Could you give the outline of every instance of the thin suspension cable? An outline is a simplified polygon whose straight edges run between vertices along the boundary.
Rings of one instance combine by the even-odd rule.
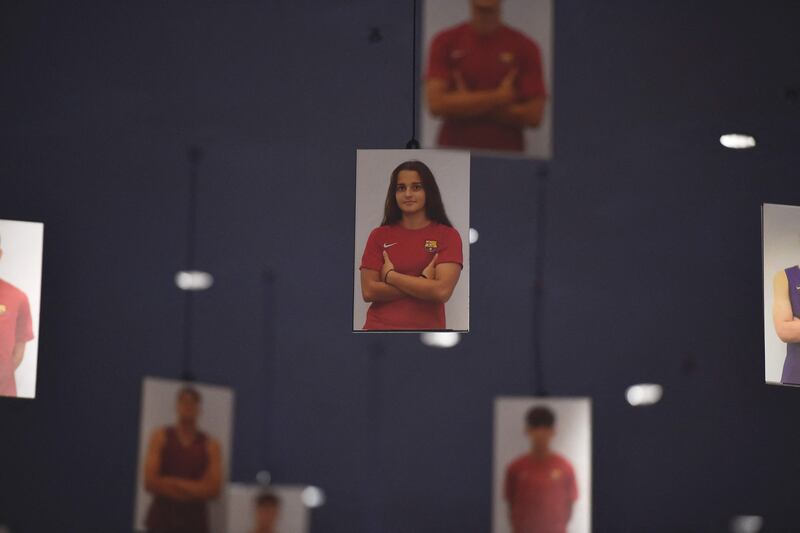
[[[189,188],[187,212],[187,224],[185,270],[194,270],[196,257],[197,211],[197,199],[198,167],[203,154],[202,149],[198,146],[194,145],[189,148],[188,154],[189,164]],[[193,348],[192,344],[194,315],[194,296],[192,290],[184,290],[184,316],[182,378],[188,381],[194,380],[193,367]]]
[[[421,147],[417,138],[417,0],[412,0],[413,9],[412,10],[412,72],[411,78],[412,90],[412,104],[411,108],[412,114],[412,135],[406,146],[408,149],[415,149]]]

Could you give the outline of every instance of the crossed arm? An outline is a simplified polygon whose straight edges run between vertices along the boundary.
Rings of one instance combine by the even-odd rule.
[[[408,296],[427,301],[444,303],[449,300],[460,276],[460,266],[455,263],[448,263],[436,264],[438,253],[423,271],[423,276],[417,277],[399,273],[395,270],[387,252],[383,251],[384,262],[380,272],[368,269],[361,269],[361,277],[362,295],[365,302],[386,302],[396,300]]]
[[[19,367],[23,360],[26,343],[25,341],[15,343],[12,352],[12,358],[13,366],[15,370]]]
[[[518,103],[513,83],[518,72],[514,69],[505,77],[497,88],[488,90],[469,90],[459,72],[453,73],[456,84],[455,89],[449,91],[447,80],[435,78],[426,82],[426,95],[429,109],[434,116],[458,118],[470,118],[483,117],[502,124],[520,127],[536,127],[541,123],[545,101],[545,97],[536,97]]]
[[[790,343],[800,343],[800,319],[794,317],[789,296],[789,285],[787,275],[782,271],[776,274],[773,280],[774,297],[773,306],[773,320],[775,329],[778,336],[783,342]]]
[[[162,429],[155,432],[152,436],[147,451],[145,463],[145,489],[152,494],[179,501],[204,501],[214,499],[219,495],[221,488],[221,455],[219,445],[215,440],[210,438],[207,440],[209,460],[209,466],[201,479],[195,480],[160,475],[161,459],[161,453],[166,441],[165,431]]]

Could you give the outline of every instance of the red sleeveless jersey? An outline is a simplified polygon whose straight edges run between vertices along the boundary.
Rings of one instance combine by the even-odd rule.
[[[209,533],[207,502],[186,502],[173,500],[162,496],[156,496],[153,500],[147,516],[146,524],[149,531],[161,533]],[[163,476],[176,477],[191,480],[198,480],[202,478],[209,466],[208,439],[204,433],[198,432],[192,444],[184,445],[180,442],[175,427],[166,427],[165,432],[165,443],[161,453],[161,466],[159,474]]]

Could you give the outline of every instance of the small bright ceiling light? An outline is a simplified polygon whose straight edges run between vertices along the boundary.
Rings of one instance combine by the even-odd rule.
[[[754,137],[746,134],[735,134],[725,134],[720,137],[720,143],[727,148],[736,149],[745,149],[754,147],[756,145],[756,141]]]
[[[760,532],[763,526],[763,519],[761,516],[753,515],[742,515],[736,516],[731,520],[731,533],[756,533]]]
[[[662,386],[657,384],[637,384],[629,387],[626,392],[626,399],[630,405],[635,406],[651,405],[656,403],[661,399],[663,392]]]
[[[460,341],[460,334],[456,332],[425,332],[421,334],[421,342],[428,346],[442,348],[449,348],[457,345]]]
[[[197,291],[209,289],[213,284],[214,280],[213,276],[209,273],[201,271],[178,271],[175,276],[175,285],[182,290],[190,290]]]
[[[469,232],[469,244],[473,244],[477,242],[479,238],[479,232],[475,229],[470,227]]]
[[[265,470],[261,470],[256,474],[256,478],[257,482],[261,485],[269,485],[271,481],[271,474]]]
[[[322,506],[325,502],[325,494],[320,488],[312,486],[306,486],[301,493],[301,500],[306,507],[313,508]]]

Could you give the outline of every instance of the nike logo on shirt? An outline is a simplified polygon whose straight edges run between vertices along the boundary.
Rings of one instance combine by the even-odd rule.
[[[383,245],[384,249],[388,248],[397,244],[397,242],[393,243],[389,243],[391,244],[384,243]]]

